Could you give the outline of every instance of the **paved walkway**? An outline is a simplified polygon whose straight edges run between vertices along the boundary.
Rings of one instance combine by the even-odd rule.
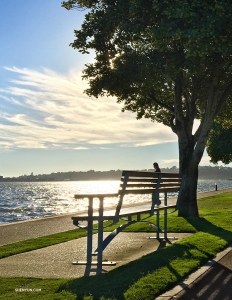
[[[6,258],[0,260],[0,272],[1,276],[10,277],[19,277],[23,276],[27,277],[58,278],[71,278],[86,275],[86,266],[72,265],[72,261],[85,259],[86,251],[86,238],[80,239],[33,251],[16,255]],[[194,299],[221,300],[232,299],[232,292],[230,288],[232,276],[232,251],[229,247],[225,252],[220,253],[217,258],[199,270],[196,274],[192,274],[189,278],[172,290],[160,296],[156,299],[184,299],[189,300]],[[28,221],[24,221],[5,225],[0,225],[0,245],[8,244],[25,239],[42,236],[74,229],[71,219],[72,214],[68,215],[50,217]],[[120,233],[104,251],[104,260],[113,260],[117,262],[117,266],[105,267],[104,270],[107,271],[152,252],[160,247],[165,246],[154,239],[151,240],[147,239],[148,233]],[[224,190],[201,193],[198,194],[198,199],[208,196],[215,195],[227,191],[232,191],[232,188]],[[172,234],[179,239],[186,237],[188,234]],[[88,274],[94,274],[95,270],[91,269]]]
[[[6,258],[0,259],[0,276],[9,277],[24,277],[47,278],[75,278],[86,275],[96,275],[96,268],[88,269],[83,265],[72,265],[72,262],[86,260],[86,238],[79,238],[81,239],[74,240],[56,245],[12,256]],[[146,239],[150,236],[155,236],[155,234],[143,233],[129,233],[121,232],[107,247],[103,253],[103,261],[112,261],[116,262],[116,266],[104,266],[104,271],[109,271],[113,269],[154,251],[161,247],[167,246],[165,242],[160,243],[155,239]],[[190,234],[173,234],[176,238],[172,243],[189,235]],[[94,235],[93,244],[93,249],[95,250],[97,246],[97,235]],[[106,232],[103,237],[107,236]]]

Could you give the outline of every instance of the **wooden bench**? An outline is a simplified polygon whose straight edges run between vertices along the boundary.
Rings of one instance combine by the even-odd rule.
[[[82,228],[86,228],[88,232],[87,237],[87,260],[74,262],[73,264],[97,265],[97,273],[101,273],[103,265],[115,265],[117,262],[103,262],[102,259],[103,251],[116,235],[128,226],[136,222],[147,222],[150,224],[152,222],[145,220],[156,214],[156,224],[151,225],[156,228],[156,239],[167,239],[167,211],[170,207],[176,209],[176,204],[168,205],[167,193],[174,193],[179,191],[181,182],[181,176],[176,173],[160,173],[150,172],[128,171],[123,171],[122,174],[120,187],[118,193],[92,194],[77,194],[73,196],[77,199],[88,198],[88,213],[72,217],[73,223],[75,225]],[[146,203],[135,203],[133,206],[123,205],[123,199],[125,195],[132,195],[146,195],[151,199],[147,199]],[[127,222],[119,226],[103,240],[104,221],[111,220],[113,225],[121,219]],[[118,197],[116,208],[112,210],[104,210],[104,198]],[[98,243],[98,248],[92,253],[94,223],[97,223]],[[164,236],[160,238],[160,211],[163,211],[164,215],[164,226],[163,230]],[[99,200],[99,206],[97,211],[94,211],[93,206],[93,199],[96,198]],[[164,192],[164,197],[163,204],[160,204],[160,199],[159,195]],[[87,225],[83,226],[82,221],[87,221]],[[97,260],[93,261],[93,256],[97,256]]]

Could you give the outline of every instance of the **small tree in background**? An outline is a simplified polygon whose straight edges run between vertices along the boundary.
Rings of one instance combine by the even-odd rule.
[[[223,124],[218,122],[214,122],[213,126],[210,132],[209,137],[206,148],[208,154],[211,158],[211,162],[215,164],[217,164],[221,160],[224,164],[228,164],[232,162],[232,127],[223,126]]]
[[[216,117],[226,111],[231,112],[232,102],[231,94],[232,88],[232,0],[145,0],[78,0],[70,0],[61,3],[66,9],[79,8],[87,10],[81,29],[74,31],[76,38],[71,46],[84,54],[94,49],[96,54],[94,63],[87,64],[83,72],[83,78],[89,80],[89,88],[85,91],[88,95],[97,97],[105,95],[117,97],[118,101],[124,103],[124,109],[137,113],[137,119],[145,117],[170,127],[178,137],[179,153],[179,170],[183,177],[181,189],[179,195],[179,216],[198,216],[197,197],[198,166],[201,160],[211,128]],[[194,119],[201,120],[197,132],[193,132]]]

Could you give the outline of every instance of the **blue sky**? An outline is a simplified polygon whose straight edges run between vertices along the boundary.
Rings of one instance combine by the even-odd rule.
[[[129,112],[122,113],[120,105],[112,98],[91,98],[82,93],[88,83],[81,80],[81,71],[86,63],[93,61],[93,56],[80,54],[77,50],[72,49],[69,45],[74,39],[73,29],[79,29],[84,18],[84,13],[76,10],[68,11],[61,7],[61,0],[42,0],[38,1],[30,0],[0,0],[0,36],[1,40],[0,55],[0,175],[7,177],[17,176],[31,173],[42,174],[54,172],[98,170],[137,169],[151,169],[154,161],[158,161],[161,167],[178,166],[178,154],[177,139],[170,129],[161,124],[153,123],[148,120],[136,120],[136,115]],[[202,161],[202,165],[209,165],[209,159],[205,153]]]

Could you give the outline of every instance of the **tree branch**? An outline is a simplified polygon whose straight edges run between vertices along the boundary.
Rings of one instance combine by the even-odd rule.
[[[183,92],[182,87],[182,80],[180,76],[178,76],[175,81],[175,94],[174,99],[175,111],[176,121],[182,121],[180,122],[184,124],[184,118],[182,104],[183,106],[182,100],[182,96]]]
[[[173,114],[175,113],[174,109],[166,104],[158,100],[157,98],[150,94],[148,94],[148,96],[153,102],[162,107],[166,109],[172,113]]]
[[[173,121],[174,121],[175,117],[175,115],[172,115],[172,116],[169,123],[170,123],[170,126],[172,130],[176,135],[177,133],[177,129]]]
[[[194,118],[196,109],[197,90],[197,81],[195,77],[194,76],[190,79],[192,80],[192,85],[191,92],[189,92],[186,85],[185,84],[183,78],[182,80],[183,94],[185,98],[186,102],[186,107],[187,115]]]

